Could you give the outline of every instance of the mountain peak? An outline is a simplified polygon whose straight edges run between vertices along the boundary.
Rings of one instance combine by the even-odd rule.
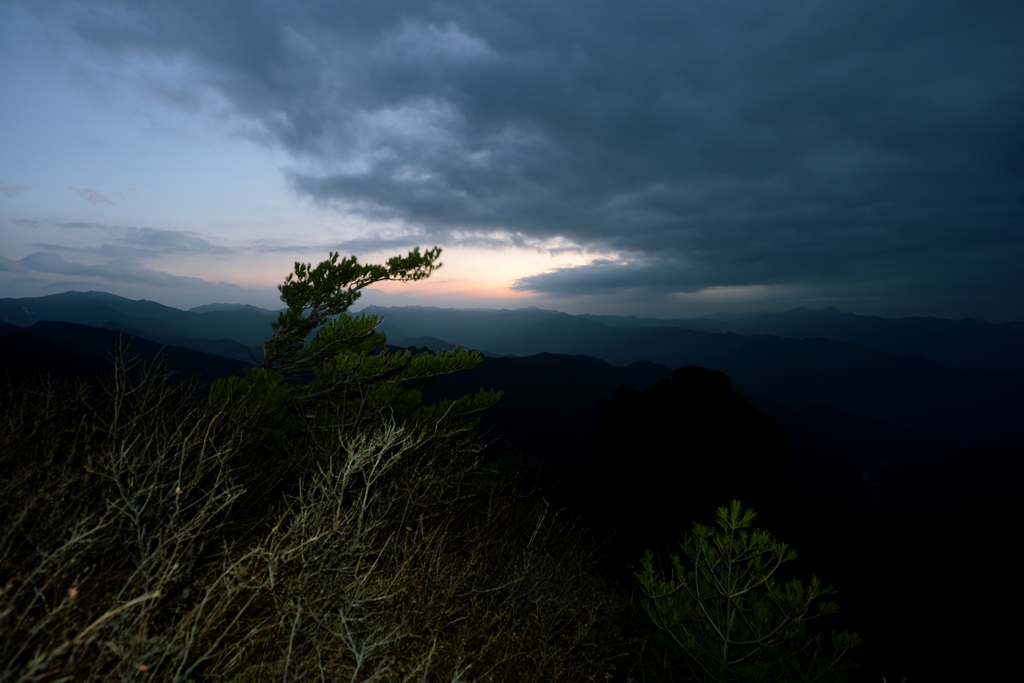
[[[190,308],[187,312],[196,313],[227,312],[247,311],[252,312],[261,313],[269,315],[276,315],[277,311],[266,309],[248,304],[228,303],[211,303]]]

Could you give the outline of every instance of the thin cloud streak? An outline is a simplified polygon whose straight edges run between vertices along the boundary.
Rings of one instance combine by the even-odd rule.
[[[145,227],[125,226],[110,226],[96,222],[75,221],[71,222],[56,223],[55,227],[79,231],[91,231],[98,234],[102,243],[96,250],[101,253],[117,252],[123,255],[129,254],[152,258],[162,254],[202,254],[227,255],[240,253],[245,247],[218,245],[194,231],[161,229]]]
[[[16,184],[18,185],[0,185],[0,193],[8,197],[13,197],[19,195],[30,187],[26,185]]]
[[[90,188],[84,188],[70,187],[69,189],[76,193],[86,201],[95,206],[101,204],[109,204],[113,206],[114,202],[97,190]]]
[[[185,287],[192,288],[225,287],[240,288],[229,283],[220,282],[214,283],[199,278],[175,275],[148,268],[136,260],[128,258],[113,259],[103,264],[91,265],[65,260],[59,253],[49,252],[36,252],[20,259],[17,263],[28,270],[40,273],[76,276],[121,283],[136,283],[159,287]]]

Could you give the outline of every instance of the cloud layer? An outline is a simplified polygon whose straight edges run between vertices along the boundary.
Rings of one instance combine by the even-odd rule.
[[[95,2],[64,5],[80,37],[108,59],[186,63],[187,78],[155,85],[167,100],[194,107],[213,88],[256,137],[293,155],[287,178],[298,192],[364,217],[404,223],[433,244],[468,234],[518,240],[560,240],[622,258],[520,279],[517,288],[556,295],[649,291],[652,297],[716,287],[797,285],[813,289],[920,297],[967,293],[1011,305],[1024,299],[1024,114],[1024,4],[935,0],[926,7],[878,0],[688,2],[389,0],[372,3],[305,2],[271,3],[190,0],[171,3]],[[111,200],[91,189],[75,190],[93,204]],[[158,236],[138,234],[135,238],[152,248]]]

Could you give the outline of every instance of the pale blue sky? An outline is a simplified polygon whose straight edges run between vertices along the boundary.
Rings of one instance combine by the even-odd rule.
[[[276,306],[275,288],[296,260],[318,261],[333,249],[374,262],[418,245],[443,247],[445,266],[431,280],[374,294],[367,301],[462,306],[539,306],[564,310],[670,316],[828,305],[867,314],[965,316],[994,320],[1024,319],[1024,108],[1021,4],[936,0],[926,13],[886,2],[636,2],[501,2],[208,2],[142,3],[117,0],[0,1],[0,297],[95,289],[185,307],[222,300]]]
[[[74,289],[95,289],[185,307],[216,301],[241,301],[269,307],[278,305],[276,287],[297,260],[317,262],[331,249],[357,253],[365,262],[380,260],[426,242],[403,222],[367,219],[298,194],[283,173],[298,162],[209,88],[197,102],[174,101],[174,87],[188,87],[189,66],[152,60],[110,59],[79,43],[62,21],[32,16],[19,8],[0,5],[3,29],[0,45],[0,83],[16,105],[0,109],[0,130],[6,131],[0,162],[0,232],[0,257],[33,265],[59,264],[49,270],[0,266],[0,296],[38,296]],[[516,306],[529,296],[507,290],[516,277],[582,261],[575,253],[552,254],[543,249],[481,248],[445,244],[445,267],[416,288],[391,286],[387,293],[371,293],[360,302],[411,303],[463,306]],[[86,266],[80,269],[60,267],[61,260]]]

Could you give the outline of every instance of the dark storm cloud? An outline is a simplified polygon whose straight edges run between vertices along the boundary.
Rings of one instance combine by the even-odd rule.
[[[561,237],[597,250],[621,252],[625,259],[521,280],[518,287],[545,292],[650,287],[655,291],[688,291],[711,286],[885,282],[895,292],[978,286],[978,282],[999,282],[1001,296],[1024,295],[1019,265],[1024,258],[1024,45],[1024,3],[940,0],[923,4],[875,0],[682,2],[394,0],[363,4],[328,2],[259,3],[195,1],[168,3],[100,2],[76,14],[79,33],[95,46],[117,55],[182,56],[195,66],[195,87],[214,87],[272,143],[290,151],[296,160],[287,177],[298,191],[369,217],[403,221],[445,245],[454,231],[500,231],[524,240]]]
[[[179,276],[151,269],[131,258],[121,258],[113,259],[103,264],[93,265],[65,260],[60,254],[49,252],[36,252],[20,259],[17,263],[27,270],[43,273],[92,278],[112,282],[142,284],[163,287],[228,287],[237,288],[237,286],[222,282],[212,283],[195,277]]]
[[[605,295],[616,291],[642,289],[661,294],[684,291],[696,291],[705,287],[704,274],[690,265],[661,258],[651,258],[626,262],[599,259],[586,266],[564,268],[548,273],[524,277],[516,281],[511,289],[521,291],[542,291],[562,297]]]

